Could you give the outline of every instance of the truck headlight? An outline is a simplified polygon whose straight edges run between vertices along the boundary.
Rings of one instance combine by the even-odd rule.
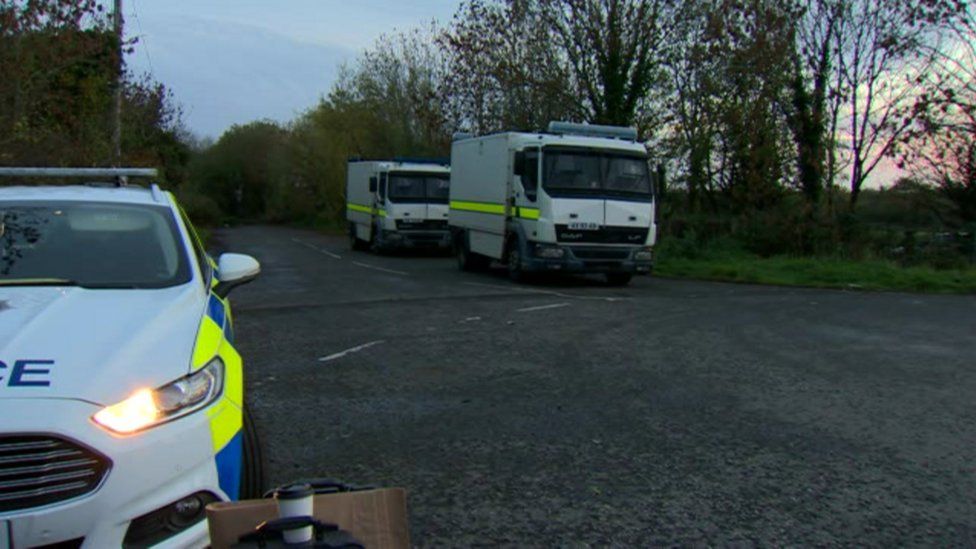
[[[561,248],[553,246],[546,246],[538,245],[535,249],[535,255],[540,258],[551,259],[559,259],[565,256],[565,250]]]
[[[649,261],[653,260],[653,252],[651,248],[647,248],[637,251],[634,255],[634,261]]]
[[[118,403],[105,407],[94,415],[92,419],[101,426],[113,432],[121,434],[130,434],[184,416],[207,406],[219,396],[222,390],[224,365],[220,358],[216,358],[199,370],[157,389],[140,389],[128,398]]]

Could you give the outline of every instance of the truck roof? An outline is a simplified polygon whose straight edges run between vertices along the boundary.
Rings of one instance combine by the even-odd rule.
[[[487,140],[503,138],[516,142],[522,146],[536,144],[541,146],[554,145],[617,150],[621,151],[647,153],[644,143],[607,137],[600,137],[569,134],[560,134],[541,132],[516,132],[508,131],[460,139],[455,142]]]
[[[72,185],[10,186],[0,187],[0,201],[82,201],[139,204],[157,204],[165,203],[162,193],[156,189],[133,186],[118,187],[114,186],[98,186],[99,184],[90,185]]]

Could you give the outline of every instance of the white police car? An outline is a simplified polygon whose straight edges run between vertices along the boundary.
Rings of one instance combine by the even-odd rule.
[[[226,296],[229,290],[258,276],[259,263],[248,255],[224,254],[215,262],[209,257],[172,195],[155,187],[21,186],[0,188],[0,547],[73,546],[92,547],[201,545],[208,543],[204,507],[208,502],[258,495],[263,479],[259,446],[244,403],[242,361],[233,346],[232,320]]]

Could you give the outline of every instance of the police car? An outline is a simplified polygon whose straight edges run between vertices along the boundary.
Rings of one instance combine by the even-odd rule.
[[[208,543],[204,508],[209,502],[256,496],[262,487],[261,451],[244,401],[242,360],[235,348],[228,291],[257,277],[260,264],[248,255],[224,254],[215,260],[209,256],[173,195],[157,187],[69,185],[0,187],[0,547],[95,547],[194,546]],[[110,175],[141,175],[143,171],[115,170]]]

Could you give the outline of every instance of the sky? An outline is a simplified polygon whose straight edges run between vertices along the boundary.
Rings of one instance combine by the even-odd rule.
[[[342,63],[351,62],[383,34],[423,25],[434,19],[447,23],[458,8],[458,0],[124,0],[127,38],[139,38],[134,51],[127,59],[128,69],[137,75],[147,73],[167,86],[183,109],[185,126],[197,136],[215,138],[232,125],[265,118],[285,123],[316,104],[329,91]]]

